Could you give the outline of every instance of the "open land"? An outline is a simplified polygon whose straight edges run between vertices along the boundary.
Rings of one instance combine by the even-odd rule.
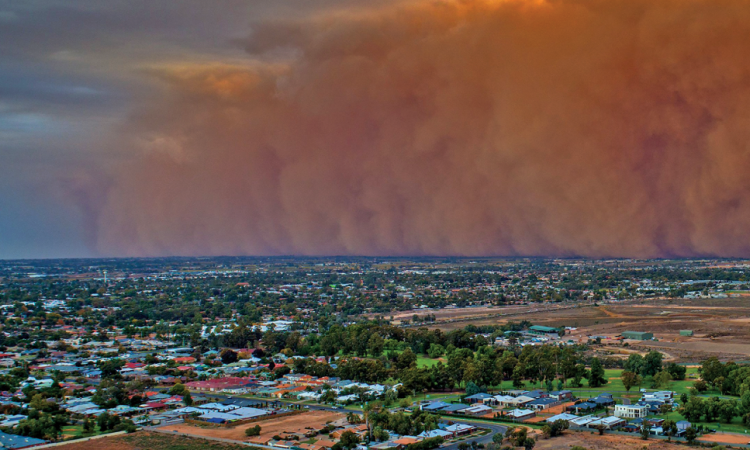
[[[54,448],[61,450],[89,450],[93,449],[100,450],[181,450],[233,450],[248,449],[245,445],[216,442],[203,439],[180,436],[173,436],[157,433],[143,431],[132,434],[109,437],[88,441],[66,444]]]
[[[567,432],[562,436],[545,440],[539,440],[534,448],[536,450],[567,450],[574,446],[580,446],[588,450],[628,450],[641,449],[645,448],[649,450],[682,450],[690,448],[684,445],[673,443],[669,443],[662,440],[653,440],[644,441],[636,437],[630,437],[610,435],[599,436],[598,434],[594,434],[583,432]]]
[[[641,353],[654,349],[664,352],[667,360],[690,362],[716,356],[723,360],[750,360],[750,298],[741,294],[720,299],[673,299],[633,300],[580,306],[567,308],[531,305],[488,308],[465,308],[461,310],[449,310],[449,314],[436,313],[437,321],[432,327],[448,330],[464,327],[469,324],[480,325],[491,325],[526,320],[538,325],[577,328],[565,338],[585,343],[590,336],[605,336],[613,338],[624,331],[644,331],[654,333],[655,341],[629,341],[625,349],[620,340],[603,339],[605,352],[608,346],[612,355],[625,358],[634,351]],[[693,336],[680,336],[680,330],[693,330]],[[454,316],[463,319],[457,322],[451,321]]]
[[[163,427],[163,430],[202,436],[258,443],[267,441],[275,435],[284,436],[297,433],[303,434],[313,429],[318,430],[322,428],[328,423],[346,417],[342,414],[328,411],[320,411],[316,410],[297,415],[271,419],[230,428],[199,427],[186,424],[180,424]],[[245,429],[257,425],[261,425],[261,435],[249,438],[245,434]]]

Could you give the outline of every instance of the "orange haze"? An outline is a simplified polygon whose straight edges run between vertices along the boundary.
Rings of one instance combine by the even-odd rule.
[[[247,64],[171,64],[150,71],[162,82],[163,94],[134,116],[122,134],[135,142],[132,161],[119,166],[88,210],[97,250],[104,255],[252,254],[481,255],[686,256],[695,255],[750,256],[750,0],[604,0],[494,1],[464,0],[403,4],[361,13],[347,11],[302,21],[258,23],[243,44],[248,54]]]

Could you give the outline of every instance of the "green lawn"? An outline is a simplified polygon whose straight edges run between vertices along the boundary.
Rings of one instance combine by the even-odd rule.
[[[420,355],[419,357],[418,355],[416,362],[418,367],[420,368],[425,367],[429,368],[435,365],[436,365],[439,360],[440,359],[431,358],[424,356]]]
[[[747,434],[750,429],[742,423],[742,418],[738,416],[733,419],[732,424],[728,424],[721,422],[690,422],[695,426],[701,425],[708,428],[720,431],[739,433]],[[654,417],[669,419],[676,421],[685,420],[682,415],[677,412],[672,412],[665,415],[655,415]]]
[[[83,431],[83,426],[80,424],[76,425],[67,425],[62,428],[62,434],[66,436],[66,438],[76,438],[84,436]],[[86,437],[90,436],[94,436],[98,435],[103,434],[96,426],[95,431],[91,433],[85,434]]]

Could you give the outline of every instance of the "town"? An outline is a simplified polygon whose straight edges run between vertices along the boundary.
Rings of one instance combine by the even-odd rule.
[[[6,448],[27,448],[69,441],[70,450],[91,440],[141,439],[141,446],[157,446],[158,440],[201,439],[220,445],[235,443],[265,448],[308,450],[369,448],[491,450],[505,447],[610,449],[615,441],[635,446],[644,441],[677,447],[702,444],[741,446],[750,445],[750,364],[750,337],[745,323],[750,321],[750,267],[745,261],[553,260],[541,259],[251,258],[0,261],[0,406],[0,442]]]

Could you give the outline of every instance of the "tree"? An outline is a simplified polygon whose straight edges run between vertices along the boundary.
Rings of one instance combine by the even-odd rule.
[[[643,422],[643,423],[640,430],[641,438],[643,440],[648,440],[651,430],[650,431],[650,426],[647,422]]]
[[[102,379],[110,378],[114,378],[118,379],[122,378],[122,377],[119,371],[125,365],[125,361],[118,359],[113,359],[109,360],[103,360],[98,362],[97,364],[102,373],[101,374]]]
[[[238,361],[238,353],[230,349],[226,348],[221,351],[220,356],[221,359],[224,364],[230,364]]]
[[[441,357],[445,353],[445,349],[442,345],[434,343],[431,343],[429,348],[427,352],[429,357],[432,358],[437,358]]]
[[[718,415],[727,423],[731,423],[734,416],[737,415],[737,401],[733,399],[727,400],[721,400],[719,407]]]
[[[672,380],[672,378],[669,372],[665,370],[663,370],[654,375],[653,380],[654,387],[658,389],[667,387]]]
[[[252,427],[248,427],[245,431],[246,436],[250,437],[251,436],[256,436],[260,435],[261,431],[261,427],[260,425],[256,425]]]
[[[188,391],[187,390],[183,396],[183,401],[186,406],[190,406],[193,404],[193,400],[190,392]]]
[[[678,431],[676,423],[674,420],[666,419],[662,424],[662,428],[669,438],[673,437],[677,432]]]
[[[624,371],[621,375],[621,380],[627,392],[634,386],[639,385],[642,381],[641,376],[634,372],[628,371]]]
[[[30,403],[31,408],[35,409],[39,411],[44,411],[48,406],[49,405],[46,400],[42,394],[35,394],[32,398],[31,402]]]
[[[380,442],[387,441],[390,437],[388,432],[381,427],[380,426],[376,426],[373,431],[373,439]]]
[[[591,368],[589,378],[589,386],[594,388],[602,386],[609,381],[605,378],[605,373],[601,361],[597,358],[593,358],[591,364]]]
[[[559,419],[555,421],[550,425],[550,437],[555,437],[561,435],[565,430],[569,428],[569,422],[566,420]]]
[[[343,432],[340,438],[340,442],[346,449],[351,449],[357,446],[360,442],[360,437],[351,431],[348,430]]]
[[[402,353],[398,355],[397,359],[395,364],[396,368],[400,370],[408,368],[415,364],[416,364],[417,357],[415,353],[411,349],[407,347]]]
[[[704,414],[706,410],[705,404],[703,399],[699,397],[691,397],[688,402],[683,405],[680,412],[686,419],[692,422],[700,421],[700,419]]]
[[[695,441],[698,435],[697,430],[696,430],[691,426],[692,427],[688,427],[685,431],[685,435],[684,435],[687,442],[692,445]]]
[[[527,432],[526,428],[519,428],[514,430],[511,436],[511,442],[516,446],[523,446],[527,438]]]
[[[97,423],[100,429],[100,431],[105,431],[108,429],[109,423],[109,413],[105,412],[100,415],[99,415],[97,419]]]
[[[673,380],[684,380],[686,376],[686,367],[673,362],[666,365],[666,369],[670,374]]]
[[[93,427],[93,423],[90,421],[88,417],[85,417],[83,423],[83,433],[86,434],[91,433],[94,431]]]
[[[469,396],[482,392],[482,389],[478,386],[473,381],[469,381],[466,385],[466,394]]]
[[[643,358],[640,354],[632,353],[625,362],[623,366],[625,371],[630,372],[637,374],[641,374],[644,364]]]
[[[698,380],[693,383],[693,387],[696,391],[701,392],[706,392],[708,389],[707,383],[702,380]]]
[[[663,357],[661,353],[652,349],[645,357],[644,360],[644,364],[641,375],[644,376],[653,376],[657,374],[662,368],[662,361]]]
[[[715,357],[711,357],[704,361],[700,369],[701,377],[705,382],[714,385],[717,378],[725,376],[725,368],[723,364]]]
[[[504,439],[504,437],[502,434],[498,433],[497,432],[494,436],[493,434],[492,441],[495,443],[499,445],[501,445]]]
[[[373,333],[368,341],[368,350],[371,356],[376,357],[380,356],[383,351],[384,345],[384,341],[382,337],[381,337],[379,333]]]
[[[532,450],[534,447],[536,442],[533,438],[529,438],[527,437],[524,441],[523,446],[525,450]]]
[[[170,395],[179,395],[184,396],[187,391],[187,389],[184,384],[178,383],[174,385],[168,391]]]

